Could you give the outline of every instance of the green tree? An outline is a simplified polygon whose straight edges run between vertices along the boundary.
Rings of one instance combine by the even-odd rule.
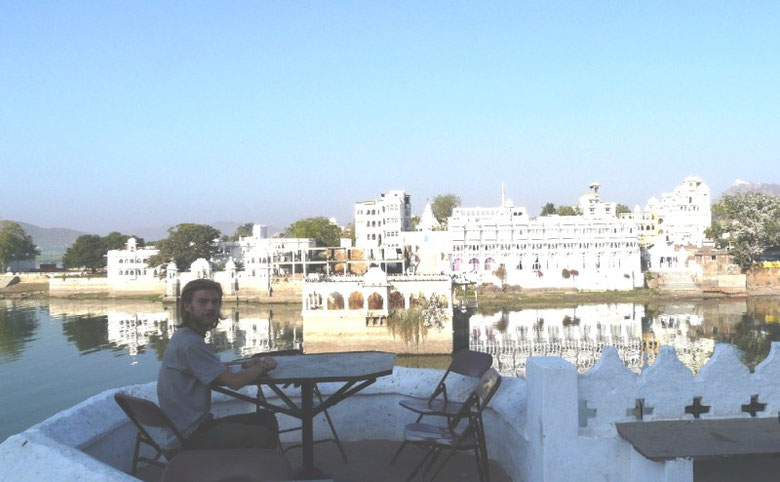
[[[105,257],[106,252],[103,241],[99,235],[80,235],[69,248],[67,248],[62,260],[64,267],[69,269],[78,268],[87,268],[93,273],[98,269],[106,266],[106,261]]]
[[[416,215],[415,215],[411,217],[411,229],[412,231],[416,230],[417,226],[418,226],[421,219],[421,217]]]
[[[632,213],[631,209],[627,206],[623,204],[617,204],[616,209],[616,215],[624,214],[625,213]]]
[[[748,270],[756,259],[766,248],[780,246],[780,197],[756,192],[742,192],[724,197],[712,207],[712,224],[707,233],[720,247],[728,247],[729,251],[734,257],[737,264],[744,270]]]
[[[566,206],[562,205],[557,208],[556,213],[561,216],[573,216],[578,214],[578,210],[571,206]]]
[[[332,223],[325,217],[312,217],[299,220],[287,227],[285,232],[285,236],[291,238],[309,238],[314,239],[317,246],[325,247],[326,246],[333,247],[338,246],[341,233],[340,227]]]
[[[24,260],[33,258],[41,252],[35,245],[32,239],[17,222],[10,221],[0,221],[0,272],[6,271],[11,262]]]
[[[252,236],[254,223],[250,222],[241,225],[237,228],[233,235],[228,238],[228,241],[239,241],[240,237],[247,237]]]
[[[554,203],[548,202],[542,208],[541,213],[540,211],[540,216],[550,216],[548,215],[556,214],[556,209]]]
[[[208,225],[185,223],[168,229],[168,237],[158,243],[159,254],[148,258],[148,266],[159,266],[173,260],[180,270],[187,270],[192,263],[199,258],[211,259],[218,252],[218,246],[213,242],[221,236],[220,231]]]
[[[134,237],[137,241],[139,246],[144,246],[144,241],[143,239],[133,235],[126,235],[116,231],[114,231],[102,238],[104,252],[103,254],[110,250],[120,250],[125,249],[128,238]]]
[[[443,225],[446,225],[448,216],[449,218],[452,214],[453,210],[461,205],[461,201],[460,197],[454,194],[449,193],[447,194],[441,194],[434,197],[431,203],[431,207],[433,214],[437,221]]]

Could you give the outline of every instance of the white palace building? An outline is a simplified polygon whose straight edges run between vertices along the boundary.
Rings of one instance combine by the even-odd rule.
[[[634,221],[615,217],[615,203],[601,202],[598,183],[593,183],[588,192],[580,197],[581,215],[564,216],[554,215],[531,218],[524,207],[515,207],[511,201],[502,197],[502,206],[490,208],[456,208],[449,219],[448,228],[452,241],[451,264],[452,273],[479,282],[501,283],[497,271],[502,265],[506,274],[504,282],[526,288],[573,288],[581,290],[627,290],[644,285],[641,270],[637,225]]]

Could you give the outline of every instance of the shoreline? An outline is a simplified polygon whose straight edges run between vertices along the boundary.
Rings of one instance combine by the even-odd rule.
[[[478,292],[478,312],[508,310],[519,308],[559,306],[606,303],[637,303],[642,304],[652,302],[722,300],[730,300],[772,298],[780,295],[769,293],[743,293],[737,294],[692,292],[688,291],[672,292],[643,288],[627,291],[584,291],[580,292],[553,290],[541,290],[525,291],[519,290],[503,291],[497,288],[482,287]],[[136,300],[168,304],[177,302],[160,294],[121,294],[106,292],[97,292],[75,293],[64,296],[50,296],[47,283],[24,281],[0,290],[0,299],[47,299],[51,298],[73,300]],[[224,301],[251,304],[278,304],[295,305],[301,302],[287,297],[276,298],[252,296],[243,297],[227,295]],[[470,293],[469,300],[473,299]]]

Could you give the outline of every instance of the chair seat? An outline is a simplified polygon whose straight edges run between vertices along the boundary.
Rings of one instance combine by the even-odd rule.
[[[406,425],[404,436],[405,441],[412,443],[419,443],[432,444],[437,446],[450,448],[454,446],[456,442],[456,438],[463,434],[460,432],[452,432],[445,426],[440,426],[422,423],[414,423]],[[473,431],[463,438],[458,446],[459,449],[466,449],[476,447],[477,442]]]
[[[228,450],[193,450],[181,452],[169,462],[163,474],[162,482],[242,482],[291,480],[293,476],[289,463],[283,454],[275,450],[267,449],[230,449]]]
[[[450,401],[446,402],[440,398],[434,399],[429,405],[428,401],[410,399],[406,400],[402,400],[398,403],[403,407],[411,411],[422,415],[453,416],[460,410],[464,403]]]

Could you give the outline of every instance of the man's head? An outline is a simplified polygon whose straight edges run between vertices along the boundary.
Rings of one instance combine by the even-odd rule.
[[[202,334],[215,327],[224,316],[220,313],[222,294],[222,289],[219,283],[205,279],[196,279],[186,284],[181,292],[180,303],[180,317],[182,326],[188,326]]]

